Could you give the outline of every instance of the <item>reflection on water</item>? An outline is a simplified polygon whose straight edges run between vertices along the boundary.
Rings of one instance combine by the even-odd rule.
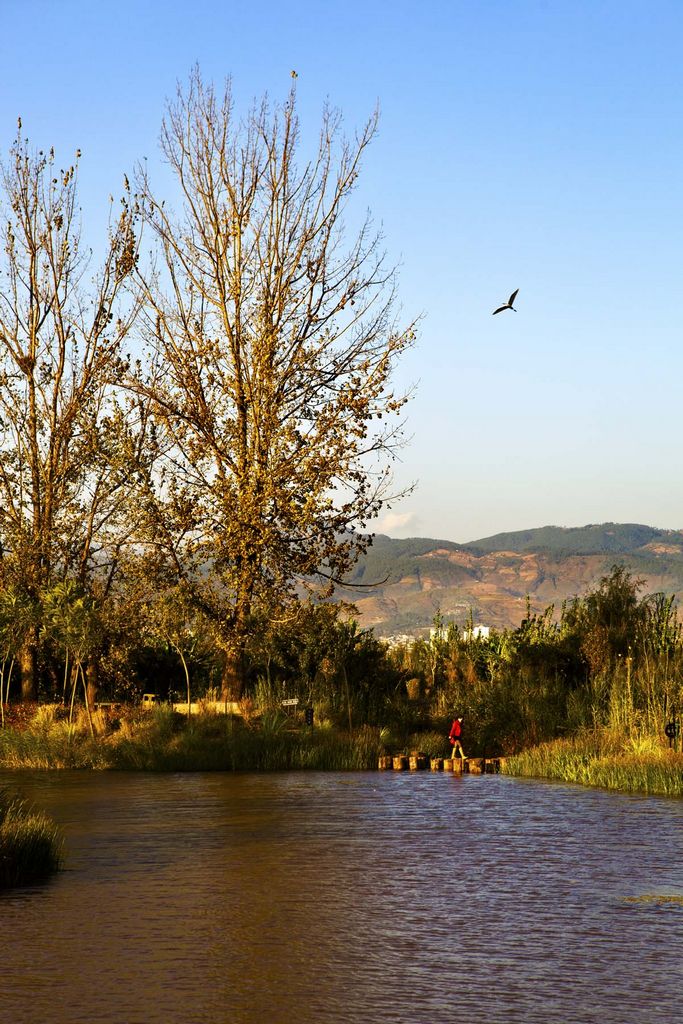
[[[45,887],[0,896],[0,1021],[15,1024],[263,1024],[355,1024],[422,1024],[456,1020],[472,1024],[623,1024],[678,1021],[683,990],[683,906],[679,900],[636,897],[683,896],[683,802],[640,798],[504,778],[399,773],[234,775],[228,774],[0,773],[63,826],[68,854],[66,870]]]

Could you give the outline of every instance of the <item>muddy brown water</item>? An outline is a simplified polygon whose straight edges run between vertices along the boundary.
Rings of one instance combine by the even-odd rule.
[[[466,777],[427,773],[172,774],[0,772],[0,778],[58,821],[66,838],[66,869],[44,886],[0,894],[0,1023],[5,1024],[288,1024],[433,1024],[458,1021],[467,1024],[651,1024],[681,1020],[683,1011],[683,801],[638,797],[498,776]]]

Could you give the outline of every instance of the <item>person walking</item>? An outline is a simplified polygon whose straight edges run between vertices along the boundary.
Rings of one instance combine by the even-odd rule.
[[[449,741],[452,747],[452,757],[455,757],[456,751],[464,762],[465,754],[462,746],[463,728],[463,716],[461,715],[454,718],[451,727],[449,734]]]

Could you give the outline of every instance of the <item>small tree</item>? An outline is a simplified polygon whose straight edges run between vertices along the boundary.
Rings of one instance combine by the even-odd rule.
[[[68,680],[71,684],[69,723],[71,727],[78,681],[82,683],[83,695],[90,732],[94,737],[94,730],[91,713],[90,698],[84,666],[86,662],[100,647],[102,639],[102,623],[98,607],[92,597],[84,592],[74,580],[55,585],[43,598],[43,626],[62,649],[65,663],[64,673],[65,691]]]
[[[623,566],[615,564],[608,575],[601,578],[597,586],[581,598],[575,599],[564,611],[563,626],[581,638],[581,647],[594,676],[613,667],[617,658],[629,658],[647,618],[647,602],[640,601],[638,594],[644,582],[636,578]]]
[[[171,649],[179,658],[182,666],[185,682],[188,721],[191,721],[191,681],[189,662],[195,659],[202,646],[202,637],[206,632],[205,623],[203,628],[201,617],[181,589],[175,588],[160,596],[151,607],[149,611],[149,619],[152,633]]]
[[[448,630],[440,608],[437,608],[432,621],[432,626],[429,639],[426,647],[427,663],[429,675],[429,692],[434,691],[443,674],[448,645]]]

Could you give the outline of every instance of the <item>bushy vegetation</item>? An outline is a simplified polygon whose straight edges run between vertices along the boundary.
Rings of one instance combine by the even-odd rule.
[[[7,791],[0,789],[0,888],[28,884],[45,878],[58,869],[61,857],[61,841],[56,827],[44,815],[29,808],[24,801],[11,796]]]
[[[665,738],[665,723],[678,720],[683,700],[683,641],[673,601],[661,595],[639,598],[639,581],[617,565],[592,591],[556,610],[550,606],[542,615],[527,613],[518,628],[478,637],[471,621],[459,626],[436,617],[432,636],[391,649],[355,621],[351,607],[300,602],[260,616],[253,615],[245,666],[246,690],[239,706],[223,707],[239,714],[216,714],[219,693],[209,644],[205,643],[196,619],[165,620],[164,632],[141,629],[129,673],[129,688],[143,649],[149,653],[147,689],[157,690],[152,678],[155,666],[175,667],[183,683],[175,697],[185,696],[185,716],[166,707],[144,712],[137,703],[123,702],[119,710],[86,708],[84,687],[75,701],[73,689],[48,708],[14,703],[4,709],[6,728],[0,731],[0,762],[3,766],[246,770],[374,767],[379,754],[419,750],[434,756],[446,754],[449,722],[456,711],[465,715],[465,749],[469,756],[508,756],[508,770],[643,791],[676,792],[678,737]],[[206,696],[199,714],[189,715],[188,691],[195,705],[198,692]],[[625,775],[627,763],[638,766],[637,774]],[[313,715],[313,726],[306,722],[305,708]],[[161,636],[173,639],[164,647]]]
[[[8,714],[6,727],[0,731],[0,767],[13,769],[18,768],[50,769],[55,768],[109,768],[105,745],[102,740],[105,731],[101,714],[92,713],[89,717],[82,706],[71,720],[68,708],[52,705],[19,705],[20,713]],[[89,731],[92,724],[94,735]]]
[[[329,770],[357,770],[375,768],[382,749],[379,730],[366,726],[350,732],[329,728],[309,728],[297,718],[280,712],[268,712],[251,721],[208,712],[198,716],[190,725],[160,708],[150,718],[146,729],[133,730],[128,738],[119,738],[110,746],[111,767],[147,770],[207,770],[262,771],[304,769]]]
[[[406,672],[420,680],[424,704],[434,718],[440,712],[445,718],[456,709],[465,713],[470,744],[479,752],[513,754],[553,739],[606,728],[633,742],[646,737],[668,745],[663,735],[666,722],[679,714],[683,701],[683,644],[673,599],[660,595],[639,598],[640,583],[624,567],[616,565],[594,590],[556,610],[551,606],[541,615],[528,612],[517,629],[495,632],[483,639],[469,626],[463,631],[436,618],[432,638],[404,647],[402,664]]]

